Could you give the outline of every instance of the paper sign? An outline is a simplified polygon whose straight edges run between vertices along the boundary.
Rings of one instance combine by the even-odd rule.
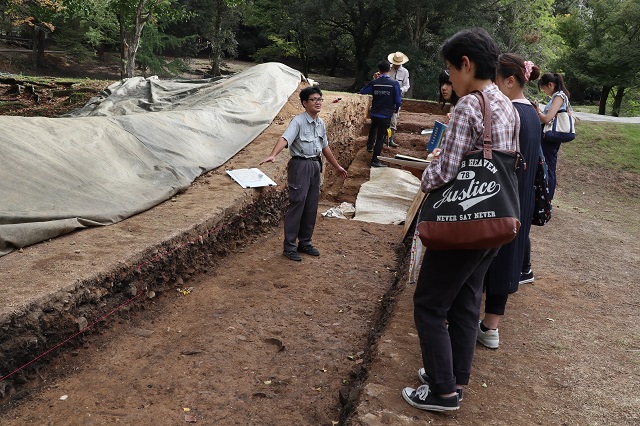
[[[239,185],[240,185],[244,188],[249,188],[269,186],[276,186],[277,184],[257,168],[252,168],[248,169],[225,170]]]

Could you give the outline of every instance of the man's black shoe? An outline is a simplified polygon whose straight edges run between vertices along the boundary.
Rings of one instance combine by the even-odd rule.
[[[296,261],[301,261],[302,259],[302,257],[298,252],[294,251],[285,251],[284,250],[283,255],[291,260]]]
[[[384,167],[389,167],[385,164],[380,162],[381,161],[371,162],[371,167],[381,168]]]
[[[298,246],[297,249],[298,252],[306,254],[313,256],[320,256],[320,252],[318,249],[311,245],[308,245],[304,246]]]

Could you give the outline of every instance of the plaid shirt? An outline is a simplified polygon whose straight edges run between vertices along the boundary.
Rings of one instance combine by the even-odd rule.
[[[478,149],[482,149],[484,125],[480,101],[473,95],[469,94],[460,98],[456,106],[441,144],[442,152],[428,166],[423,173],[421,186],[423,191],[427,193],[444,185],[455,178],[461,166],[462,159],[468,152]],[[500,92],[497,86],[492,83],[485,87],[483,91],[488,99],[491,107],[491,123],[493,148],[502,150],[519,151],[519,137],[520,119],[510,100]]]

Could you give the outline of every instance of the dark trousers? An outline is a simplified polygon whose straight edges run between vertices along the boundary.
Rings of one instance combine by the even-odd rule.
[[[531,244],[530,237],[528,234],[527,237],[525,241],[525,248],[523,261],[522,268],[522,273],[528,273],[531,268]]]
[[[557,180],[556,179],[556,170],[558,154],[560,148],[561,142],[548,142],[543,138],[541,143],[543,152],[548,168],[548,180],[549,194],[551,199],[553,199]]]
[[[493,314],[498,315],[504,315],[509,294],[499,294],[487,293],[485,299],[485,313]]]
[[[476,342],[476,337],[483,291],[483,280],[490,263],[498,251],[497,249],[436,251],[426,249],[414,295],[414,317],[420,341],[424,369],[430,379],[430,387],[436,395],[454,392],[455,384],[464,385],[468,384]]]
[[[372,163],[378,161],[378,157],[382,151],[385,138],[387,135],[387,130],[390,124],[390,118],[385,118],[371,117],[371,125],[369,130],[368,139],[368,147],[373,147]]]
[[[319,198],[321,167],[318,161],[293,157],[288,164],[288,178],[289,206],[284,221],[284,251],[295,251],[299,242],[300,247],[311,244],[316,220]]]

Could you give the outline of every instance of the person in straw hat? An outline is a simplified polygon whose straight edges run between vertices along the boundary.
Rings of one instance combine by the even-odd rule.
[[[392,65],[389,76],[400,84],[401,95],[403,98],[410,87],[409,78],[409,71],[402,65],[409,61],[409,58],[403,53],[398,51],[388,55],[388,60]],[[399,111],[393,114],[390,125],[391,131],[391,135],[388,140],[388,146],[393,147],[398,147],[394,140],[394,136],[397,129],[397,124]]]

